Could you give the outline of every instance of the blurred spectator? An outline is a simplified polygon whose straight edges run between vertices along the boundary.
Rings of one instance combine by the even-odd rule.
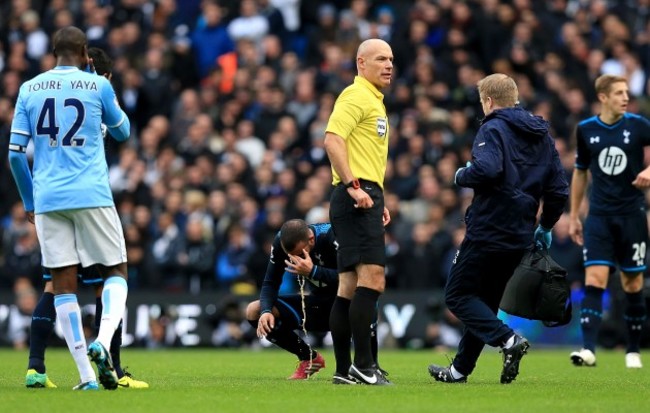
[[[212,236],[211,229],[206,229],[202,220],[196,217],[189,219],[185,230],[184,245],[179,254],[178,260],[184,272],[184,277],[189,290],[192,294],[197,294],[203,289],[210,289],[213,282],[213,270],[215,259],[215,250],[214,245],[211,241]]]
[[[25,278],[35,285],[39,284],[42,276],[41,257],[41,252],[34,225],[29,224],[17,230],[10,235],[8,247],[6,250],[4,266],[4,274],[2,284],[8,287],[12,285],[14,280],[20,278]]]
[[[128,274],[129,278],[128,282],[130,290],[137,289],[150,288],[158,286],[160,280],[152,278],[157,275],[153,268],[152,256],[150,252],[151,248],[146,238],[139,229],[137,225],[126,225],[124,232],[126,245],[129,262]]]
[[[335,6],[330,3],[325,3],[318,6],[317,16],[318,20],[316,26],[310,28],[307,35],[307,40],[306,63],[312,67],[316,67],[320,65],[324,54],[323,45],[336,42],[337,22],[337,10]]]
[[[179,256],[183,247],[183,239],[178,226],[175,224],[172,213],[164,212],[159,215],[157,225],[160,232],[154,239],[152,247],[153,256],[157,271],[162,279],[162,285],[165,290],[178,292],[183,290],[183,275]]]
[[[176,30],[176,34],[171,40],[171,45],[169,53],[170,66],[169,70],[173,83],[173,90],[177,92],[183,90],[196,87],[199,82],[199,77],[196,60],[192,46],[192,41],[187,32],[189,30],[185,25]]]
[[[410,240],[404,243],[400,250],[401,254],[401,262],[400,275],[397,279],[397,288],[404,290],[419,290],[444,287],[444,282],[437,270],[438,266],[436,263],[440,261],[441,255],[432,242],[433,232],[432,226],[427,223],[421,222],[415,224],[413,228]]]
[[[228,230],[227,235],[227,244],[217,256],[215,274],[217,285],[219,289],[228,291],[238,283],[242,283],[255,282],[249,274],[247,270],[246,265],[250,257],[255,251],[254,245],[250,236],[243,227],[238,224],[232,224]]]
[[[266,147],[264,143],[261,139],[254,135],[254,125],[252,121],[244,119],[237,124],[237,139],[234,148],[246,157],[251,167],[256,168],[260,166]]]
[[[280,87],[271,85],[265,85],[258,92],[258,101],[260,105],[260,110],[254,122],[256,135],[264,142],[268,142],[271,133],[276,129],[281,118],[290,115],[286,108],[286,94]]]
[[[172,79],[164,62],[164,52],[160,49],[151,49],[146,52],[143,68],[142,84],[141,91],[143,99],[148,102],[147,111],[142,120],[142,126],[146,125],[152,116],[161,115],[168,117],[171,115],[171,106],[173,93],[172,86]]]
[[[37,12],[30,10],[21,16],[21,27],[26,45],[26,57],[35,63],[48,52],[49,44],[49,40],[47,34],[40,28],[40,18]]]
[[[198,74],[200,78],[204,78],[217,64],[217,58],[227,53],[234,51],[234,44],[226,29],[226,25],[222,23],[223,11],[217,0],[207,0],[202,3],[202,13],[201,17],[203,21],[201,26],[196,28],[191,35],[192,45],[197,61]]]
[[[31,281],[40,282],[40,277],[42,273],[41,269],[40,246],[39,246],[34,225],[27,221],[27,216],[24,210],[21,202],[16,202],[11,208],[10,215],[4,219],[2,224],[3,230],[2,248],[4,252],[4,261],[3,266],[0,272],[0,288],[9,289],[13,287],[15,281],[20,278],[25,278]]]
[[[31,282],[25,278],[19,278],[16,282],[13,288],[15,303],[10,307],[7,324],[7,330],[6,334],[7,338],[14,349],[23,350],[29,347],[29,336],[32,314],[38,301],[38,295]]]
[[[120,76],[121,82],[116,88],[116,93],[121,105],[131,121],[134,128],[138,130],[144,126],[148,115],[148,111],[147,107],[148,103],[145,96],[142,92],[142,87],[143,79],[141,73],[133,68],[129,68]]]
[[[236,42],[242,39],[250,40],[255,44],[259,44],[261,40],[269,31],[269,20],[260,14],[257,0],[242,0],[240,3],[239,16],[234,19],[228,24],[227,31],[231,39]]]
[[[301,131],[305,131],[310,121],[315,117],[318,110],[317,94],[315,88],[315,77],[313,71],[302,71],[297,74],[295,85],[292,97],[287,104],[287,109],[289,113],[293,115]]]
[[[462,336],[463,324],[441,303],[431,305],[430,311],[432,318],[430,323],[426,326],[424,347],[428,348],[434,348],[435,350],[444,352],[458,347]]]
[[[553,258],[558,264],[566,269],[568,273],[568,278],[572,285],[573,290],[581,288],[584,281],[584,268],[582,264],[582,247],[573,243],[569,235],[569,213],[564,213],[553,228],[553,241],[550,249],[550,253]]]
[[[226,299],[223,304],[220,310],[211,321],[213,327],[212,340],[212,344],[217,347],[232,348],[238,348],[245,344],[249,344],[257,339],[255,332],[245,318],[242,305],[238,300],[232,299]]]

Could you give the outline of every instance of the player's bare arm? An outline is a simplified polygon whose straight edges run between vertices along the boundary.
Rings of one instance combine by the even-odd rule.
[[[571,186],[570,203],[571,201],[570,212],[569,234],[573,242],[581,246],[583,245],[583,228],[579,212],[586,190],[588,179],[588,171],[575,168],[573,174]]]
[[[650,187],[650,167],[647,167],[637,175],[636,179],[632,182],[632,185],[639,189],[646,189]]]

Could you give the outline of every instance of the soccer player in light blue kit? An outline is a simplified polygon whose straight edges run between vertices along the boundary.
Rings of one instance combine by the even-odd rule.
[[[29,388],[54,388],[58,387],[48,378],[46,371],[45,356],[48,340],[55,328],[56,313],[51,274],[49,269],[43,268],[44,291],[34,309],[30,328],[28,369],[25,378],[25,385]],[[136,379],[121,366],[121,347],[123,331],[122,323],[119,324],[113,336],[110,346],[110,353],[114,368],[118,378],[118,389],[145,389],[149,387],[148,383]],[[99,330],[102,308],[101,298],[104,280],[96,273],[95,266],[86,268],[79,268],[78,280],[83,284],[94,288],[96,297],[95,327]],[[111,59],[102,49],[92,47],[88,49],[89,63],[88,71],[93,69],[97,74],[111,80],[113,63]],[[90,364],[89,358],[83,356],[80,361],[86,365]],[[104,137],[107,131],[103,125],[102,130]]]
[[[107,125],[110,135],[118,141],[127,140],[130,132],[130,122],[119,106],[113,88],[106,78],[82,71],[88,63],[86,35],[76,27],[65,27],[54,35],[54,54],[57,60],[56,67],[24,83],[19,92],[11,131],[9,159],[11,168],[30,221],[35,223],[43,258],[43,266],[50,268],[52,273],[56,312],[69,348],[78,365],[81,381],[76,390],[96,387],[94,371],[79,361],[87,354],[77,296],[77,265],[88,266],[97,264],[100,274],[105,281],[102,297],[103,310],[97,340],[88,346],[87,353],[98,368],[99,380],[106,389],[116,389],[118,380],[109,352],[111,339],[124,313],[127,295],[127,263],[125,240],[110,188],[100,123]],[[34,144],[33,172],[29,169],[26,148],[31,139]]]

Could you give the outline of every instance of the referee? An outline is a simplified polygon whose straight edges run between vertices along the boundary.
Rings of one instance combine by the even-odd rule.
[[[390,222],[389,211],[384,207],[383,186],[387,160],[389,125],[381,91],[390,84],[393,70],[393,54],[391,48],[384,40],[370,39],[361,43],[358,49],[356,59],[358,73],[353,83],[341,93],[335,104],[326,129],[325,146],[332,167],[334,188],[331,198],[330,219],[338,245],[337,261],[339,276],[339,286],[330,317],[330,323],[337,367],[333,380],[333,384],[350,384],[359,383],[373,385],[391,384],[377,365],[371,351],[371,326],[377,319],[377,301],[385,287],[384,267],[386,260],[384,238],[384,226]],[[352,337],[354,344],[355,352],[353,364],[350,353],[350,341]]]

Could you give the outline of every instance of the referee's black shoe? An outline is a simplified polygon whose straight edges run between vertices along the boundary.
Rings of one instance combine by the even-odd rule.
[[[357,368],[353,363],[349,370],[349,376],[353,378],[356,382],[360,384],[375,385],[393,385],[386,377],[380,369],[375,365],[369,369],[361,369]]]
[[[357,381],[353,378],[347,374],[343,374],[336,372],[338,373],[335,373],[332,379],[332,383],[336,385],[356,385]]]
[[[467,383],[467,376],[464,376],[458,379],[454,378],[451,372],[451,367],[447,367],[431,364],[428,368],[429,373],[436,381],[448,383]]]
[[[503,367],[500,380],[502,384],[507,384],[515,380],[519,372],[519,364],[524,355],[526,355],[530,345],[527,339],[519,335],[515,334],[514,343],[509,349],[504,348],[500,351],[503,353]]]

